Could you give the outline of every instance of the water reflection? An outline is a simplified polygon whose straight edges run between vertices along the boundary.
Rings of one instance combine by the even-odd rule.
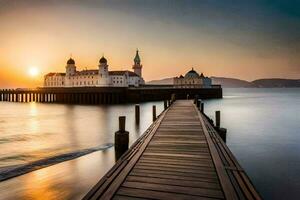
[[[4,110],[0,114],[0,121],[6,120],[6,123],[0,123],[0,130],[2,130],[0,137],[0,141],[9,138],[6,143],[0,143],[0,174],[2,169],[16,165],[25,165],[30,162],[51,156],[93,147],[98,147],[105,144],[114,142],[114,133],[118,128],[118,117],[122,115],[126,116],[126,130],[130,132],[130,145],[149,127],[152,122],[152,105],[155,104],[159,114],[163,109],[163,105],[161,102],[151,103],[145,103],[140,105],[141,110],[140,125],[135,124],[134,105],[94,106],[87,106],[29,103],[14,103],[0,102],[0,110]],[[5,181],[0,182],[0,199],[80,199],[99,179],[102,175],[111,168],[115,161],[114,147],[106,150],[93,153],[73,160],[67,161],[45,168]],[[12,158],[8,160],[3,159],[8,156]]]

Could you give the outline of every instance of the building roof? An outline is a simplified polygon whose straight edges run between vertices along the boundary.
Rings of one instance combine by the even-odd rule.
[[[141,61],[140,58],[139,54],[139,50],[137,50],[136,53],[136,55],[134,59],[134,63],[139,65]]]
[[[75,64],[75,60],[71,58],[67,61],[67,64]]]
[[[128,75],[132,77],[137,76],[137,77],[139,76],[135,73],[131,71],[125,70],[122,71],[109,71],[109,75],[114,76],[112,75],[119,76],[117,75],[122,76],[126,73],[128,73]],[[95,70],[91,69],[93,70],[86,70],[78,71],[75,73],[75,77],[77,74],[77,76],[84,75],[97,75],[99,74],[99,70]],[[63,73],[56,73],[52,72],[45,75],[46,76],[64,76],[67,74]]]
[[[200,78],[199,74],[192,68],[192,70],[190,70],[187,74],[186,72],[185,78]]]
[[[65,73],[58,73],[52,72],[45,75],[46,76],[65,76]]]
[[[125,74],[126,73],[128,73],[129,76],[139,76],[137,74],[131,71],[126,70],[124,71],[109,71],[109,75],[117,75],[121,76]]]
[[[99,61],[100,65],[102,63],[106,64],[107,63],[107,59],[103,56],[102,56]]]

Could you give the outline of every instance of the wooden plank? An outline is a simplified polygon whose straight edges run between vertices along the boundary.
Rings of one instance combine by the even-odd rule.
[[[158,120],[158,124],[152,131],[151,129],[152,134],[149,137],[145,138],[145,142],[142,145],[140,149],[137,153],[132,159],[128,161],[128,163],[122,170],[122,172],[117,174],[117,176],[107,189],[104,191],[103,195],[101,190],[97,191],[97,193],[90,199],[98,199],[100,195],[101,194],[101,198],[106,199],[111,199],[118,189],[122,183],[123,181],[134,166],[135,164],[146,148],[150,140],[152,139],[153,135],[156,131],[159,126],[159,124],[163,118],[163,117],[165,113],[163,113],[161,117]],[[100,192],[98,191],[101,191],[101,193]]]
[[[130,188],[148,190],[152,190],[164,192],[171,192],[179,194],[183,194],[190,195],[206,197],[215,198],[224,198],[223,194],[220,190],[216,190],[204,188],[195,188],[178,186],[168,185],[155,184],[149,183],[145,183],[141,184],[138,182],[133,182],[125,181],[122,185],[122,186]]]
[[[113,200],[152,200],[149,198],[143,198],[137,197],[133,197],[122,195],[115,195],[113,198]]]
[[[142,163],[157,164],[155,165],[165,164],[177,166],[187,166],[202,167],[206,167],[214,169],[214,168],[213,164],[207,163],[198,163],[185,161],[184,164],[182,161],[178,161],[163,159],[155,159],[157,160],[149,159],[143,159],[145,158],[139,160],[141,161],[138,162]]]
[[[233,200],[238,199],[238,198],[232,185],[224,167],[221,160],[219,156],[216,148],[213,143],[211,138],[210,137],[208,132],[201,115],[200,112],[199,114],[198,112],[200,121],[203,127],[203,128],[211,153],[219,178],[221,184],[225,195],[226,199],[231,199]]]
[[[132,182],[151,183],[159,184],[164,185],[170,185],[187,187],[200,188],[204,188],[221,190],[219,184],[214,183],[204,182],[193,180],[178,180],[165,178],[159,177],[151,177],[143,176],[131,175],[127,177],[126,181]]]
[[[196,155],[184,154],[168,153],[155,153],[145,152],[144,155],[150,156],[154,156],[158,157],[162,156],[175,157],[193,158],[203,159],[207,159],[211,157],[204,155]]]
[[[160,200],[174,200],[172,199],[181,200],[212,200],[212,198],[202,197],[190,195],[181,194],[169,192],[165,192],[150,190],[139,189],[122,187],[118,190],[117,194],[120,195],[124,195],[134,197],[143,198],[147,198],[151,197],[151,199]]]
[[[207,181],[209,180],[214,182],[218,182],[218,178],[214,176],[209,176],[205,174],[195,174],[184,172],[182,172],[166,171],[151,169],[140,169],[136,168],[135,170],[134,168],[132,172],[149,173],[159,174],[172,175],[186,177],[191,177],[200,178]]]
[[[135,165],[137,166],[141,166],[154,167],[158,167],[156,166],[162,167],[178,169],[189,170],[189,169],[194,170],[198,170],[210,172],[215,172],[215,169],[213,167],[199,166],[188,166],[183,164],[181,165],[176,165],[161,163],[159,165],[156,163],[151,163],[139,162]]]
[[[137,165],[136,167],[135,165],[135,169],[148,170],[153,170],[160,171],[165,173],[174,172],[175,174],[178,173],[188,173],[192,175],[193,176],[209,177],[213,178],[218,176],[217,175],[216,172],[202,171],[187,169],[171,168],[156,166],[158,167],[150,167]]]
[[[153,178],[162,178],[176,180],[176,181],[181,180],[192,181],[196,181],[208,183],[216,185],[216,187],[220,188],[220,185],[217,178],[211,179],[213,178],[209,178],[190,176],[184,176],[181,174],[170,175],[170,174],[155,172],[148,170],[140,170],[136,169],[138,170],[133,170],[131,174],[133,176],[137,176]]]

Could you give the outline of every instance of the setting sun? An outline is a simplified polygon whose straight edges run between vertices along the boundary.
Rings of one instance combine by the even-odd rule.
[[[30,76],[35,77],[39,74],[39,71],[37,67],[31,67],[30,69],[29,67],[28,73]]]

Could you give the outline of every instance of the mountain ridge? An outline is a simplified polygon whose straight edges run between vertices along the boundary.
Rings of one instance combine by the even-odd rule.
[[[228,88],[277,88],[296,87],[300,87],[300,79],[295,79],[275,78],[265,78],[259,79],[252,81],[248,81],[235,78],[219,77],[214,77],[213,75],[212,80],[213,84],[219,84],[223,86],[221,87]],[[165,78],[158,80],[153,80],[146,83],[152,85],[158,84],[156,85],[166,85],[173,84],[173,78]]]

